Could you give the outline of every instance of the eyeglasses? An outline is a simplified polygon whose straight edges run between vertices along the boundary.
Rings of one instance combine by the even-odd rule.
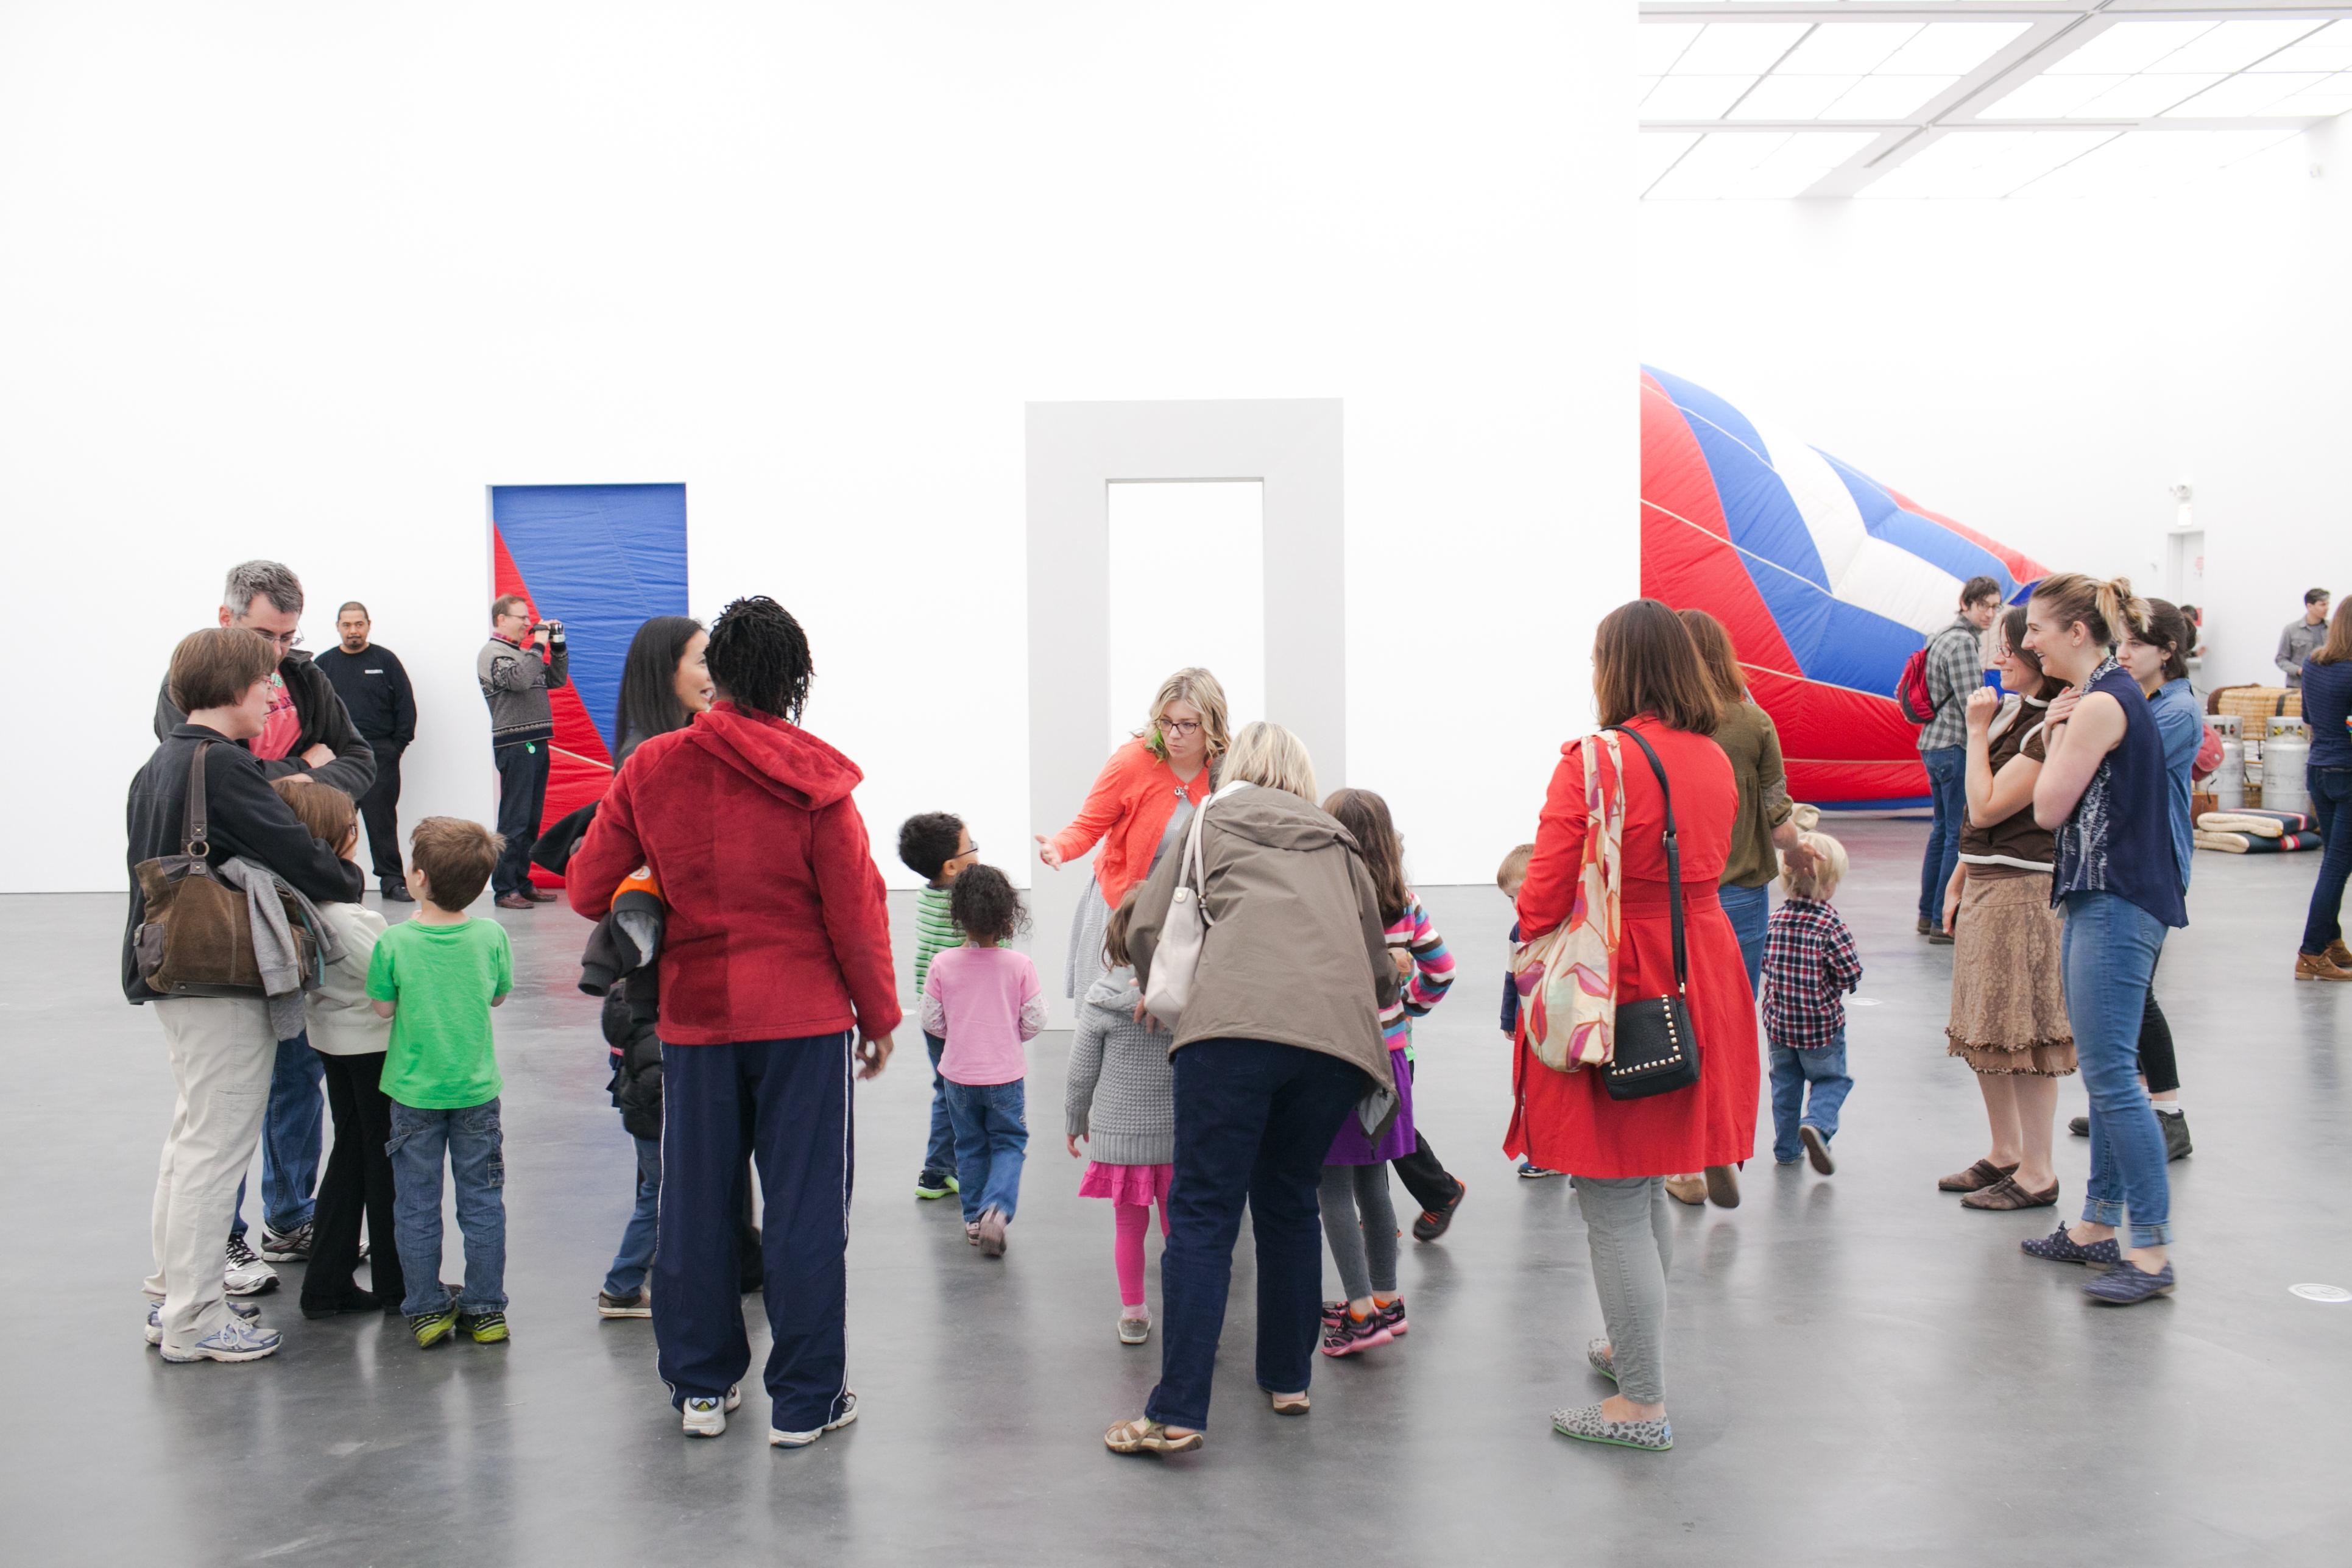
[[[1161,720],[1160,727],[1166,735],[1181,738],[1199,732],[1202,727],[1199,721],[1173,721]]]
[[[282,653],[293,650],[302,645],[303,639],[299,632],[274,633],[262,631],[257,628],[246,628],[253,630]]]

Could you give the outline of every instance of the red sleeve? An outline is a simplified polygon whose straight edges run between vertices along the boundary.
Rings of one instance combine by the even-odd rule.
[[[1089,851],[1125,814],[1127,804],[1129,752],[1123,745],[1104,765],[1074,822],[1052,838],[1052,846],[1066,862]]]
[[[625,771],[610,784],[583,840],[567,863],[564,877],[567,899],[576,913],[593,921],[604,919],[622,881],[647,862],[634,820],[633,775]]]
[[[812,864],[829,942],[856,1014],[862,1037],[876,1037],[891,1033],[902,1019],[891,952],[883,879],[874,862],[865,826],[852,800],[845,798],[814,814],[811,841]]]
[[[1570,913],[1580,870],[1588,819],[1583,793],[1581,742],[1567,750],[1552,775],[1540,817],[1532,857],[1516,906],[1522,942],[1530,942],[1559,925]]]

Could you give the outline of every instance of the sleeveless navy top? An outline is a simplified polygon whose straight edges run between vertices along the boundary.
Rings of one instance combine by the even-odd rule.
[[[2056,832],[2056,860],[2053,881],[2053,906],[2068,893],[2096,891],[2115,894],[2138,906],[2168,927],[2185,927],[2188,922],[2170,826],[2167,768],[2162,739],[2139,686],[2112,657],[2101,664],[2085,684],[2085,693],[2105,692],[2118,704],[2126,720],[2124,736],[2101,762],[2070,818]]]

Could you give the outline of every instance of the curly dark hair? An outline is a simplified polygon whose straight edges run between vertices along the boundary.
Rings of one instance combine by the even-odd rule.
[[[766,595],[750,595],[729,603],[710,627],[705,656],[714,684],[724,696],[742,707],[797,722],[803,710],[815,669],[805,634],[798,620],[780,604]]]
[[[950,900],[950,914],[956,925],[971,940],[1001,943],[1029,928],[1029,918],[1024,904],[1002,869],[978,863],[962,870],[954,882]]]
[[[932,884],[938,882],[944,866],[958,854],[965,825],[960,817],[949,813],[924,813],[908,818],[899,830],[898,854],[903,865]]]

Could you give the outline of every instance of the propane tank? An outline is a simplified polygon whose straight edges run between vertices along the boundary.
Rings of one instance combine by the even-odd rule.
[[[2245,805],[2245,772],[2242,742],[2235,734],[2225,734],[2222,742],[2222,760],[2208,783],[2218,811],[2231,812],[2242,809]]]
[[[2310,748],[2306,727],[2298,720],[2280,717],[2270,719],[2263,749],[2264,767],[2264,808],[2271,810],[2306,813],[2309,809],[2305,773]]]

